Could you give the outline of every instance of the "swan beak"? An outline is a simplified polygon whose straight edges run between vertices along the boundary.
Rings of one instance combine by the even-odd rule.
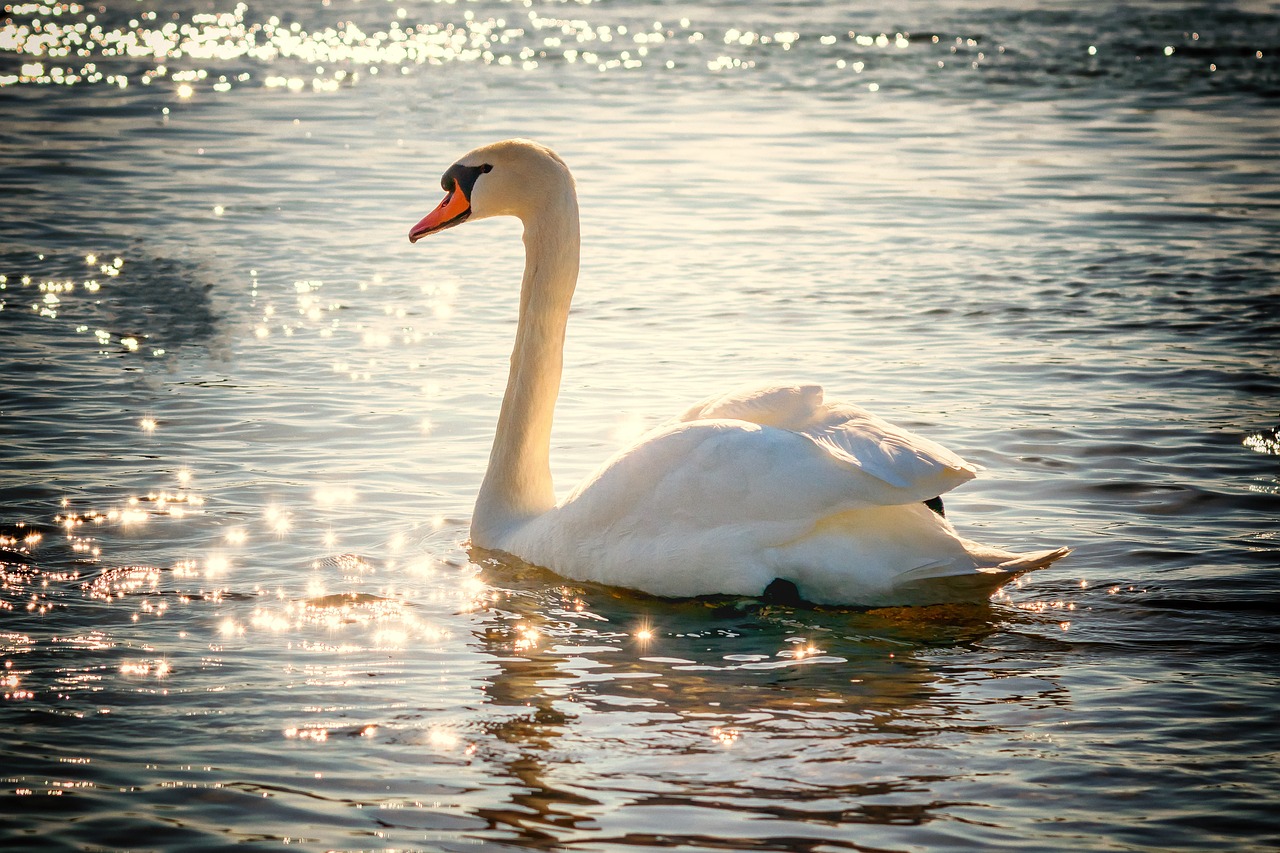
[[[418,239],[428,235],[460,224],[468,218],[471,212],[470,201],[456,183],[454,189],[448,193],[438,206],[411,229],[408,236],[411,243],[416,243]]]

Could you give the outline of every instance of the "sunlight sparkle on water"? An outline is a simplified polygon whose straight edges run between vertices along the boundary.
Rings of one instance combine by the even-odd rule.
[[[535,627],[524,624],[515,625],[516,637],[514,644],[514,649],[519,652],[531,651],[536,649],[541,639],[541,634]]]
[[[287,611],[283,613],[265,608],[259,607],[254,609],[250,622],[255,629],[276,633],[282,633],[294,627],[294,623],[289,617]]]
[[[1280,426],[1253,433],[1245,437],[1242,442],[1244,446],[1258,453],[1280,456]]]
[[[205,576],[209,578],[217,577],[226,574],[231,566],[230,561],[225,555],[211,555],[206,561],[206,567]]]
[[[357,492],[349,486],[325,485],[317,488],[313,493],[314,500],[321,506],[349,505],[357,502]]]
[[[460,739],[455,733],[439,728],[432,728],[428,735],[428,741],[431,746],[438,749],[451,750],[457,747],[460,743]]]
[[[122,675],[140,677],[153,676],[158,679],[166,678],[171,673],[171,667],[167,661],[158,660],[154,661],[131,661],[121,664],[120,671]]]
[[[265,517],[269,527],[279,536],[283,536],[287,534],[292,526],[292,514],[277,506],[268,506],[264,512]]]
[[[327,728],[319,727],[300,728],[296,727],[291,727],[284,730],[284,736],[290,739],[309,740],[319,742],[328,741],[329,733]]]
[[[732,728],[722,728],[717,726],[711,729],[711,736],[723,746],[728,747],[736,743],[740,736],[740,731]]]
[[[368,75],[460,62],[509,67],[531,72],[559,64],[592,66],[599,72],[627,73],[648,66],[674,72],[690,62],[703,65],[714,74],[755,70],[759,57],[817,46],[827,53],[842,48],[859,53],[905,51],[914,45],[909,34],[843,31],[802,35],[799,31],[728,27],[722,34],[703,32],[688,17],[670,25],[659,20],[646,25],[604,24],[532,10],[515,21],[463,9],[460,16],[446,5],[430,4],[418,14],[444,13],[439,18],[413,20],[414,13],[400,6],[378,21],[337,20],[311,30],[273,15],[254,21],[246,4],[237,4],[231,12],[197,13],[160,22],[155,12],[143,12],[124,26],[106,30],[87,7],[76,4],[22,4],[5,7],[10,17],[0,33],[0,49],[23,59],[14,73],[0,74],[0,86],[102,84],[125,88],[133,81],[146,86],[168,78],[177,102],[191,101],[204,86],[220,94],[246,84],[294,92],[337,92]],[[934,36],[927,47],[950,48]],[[842,71],[848,62],[842,56],[832,63]],[[961,39],[964,48],[977,42]],[[1176,53],[1171,45],[1164,56]]]
[[[428,577],[434,574],[435,566],[435,560],[429,555],[423,554],[409,561],[405,568],[410,574],[421,577]]]

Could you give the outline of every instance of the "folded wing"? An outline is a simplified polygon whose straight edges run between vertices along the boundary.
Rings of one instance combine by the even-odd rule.
[[[701,401],[676,419],[685,422],[713,419],[733,419],[788,430],[806,437],[837,460],[902,491],[893,495],[893,500],[918,501],[935,497],[976,476],[976,468],[935,442],[890,423],[851,403],[825,401],[822,387],[816,385],[790,385],[746,389]]]

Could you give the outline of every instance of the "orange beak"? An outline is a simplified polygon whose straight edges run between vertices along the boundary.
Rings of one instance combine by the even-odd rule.
[[[470,202],[455,181],[454,189],[448,193],[438,206],[411,229],[408,236],[411,244],[425,236],[460,224],[468,218],[471,212]]]

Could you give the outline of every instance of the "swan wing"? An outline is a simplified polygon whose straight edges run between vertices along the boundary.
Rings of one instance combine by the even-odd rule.
[[[823,412],[798,431],[841,461],[858,468],[892,486],[910,492],[916,500],[924,500],[941,495],[976,476],[976,468],[954,453],[937,443],[893,424],[853,404],[841,402],[825,405]]]
[[[937,494],[915,481],[900,487],[869,471],[850,454],[794,430],[763,426],[736,419],[715,419],[678,423],[656,430],[633,446],[615,455],[565,499],[559,507],[596,529],[608,529],[621,522],[632,533],[644,527],[654,533],[686,521],[695,526],[798,523],[805,527],[832,513],[846,510],[916,503]]]
[[[764,426],[786,430],[803,435],[843,464],[853,467],[911,495],[911,500],[926,500],[937,496],[974,477],[977,468],[937,443],[893,424],[853,404],[841,401],[825,402],[823,389],[817,385],[785,385],[744,389],[701,401],[677,418],[677,422],[689,422],[707,419],[737,419]]]

